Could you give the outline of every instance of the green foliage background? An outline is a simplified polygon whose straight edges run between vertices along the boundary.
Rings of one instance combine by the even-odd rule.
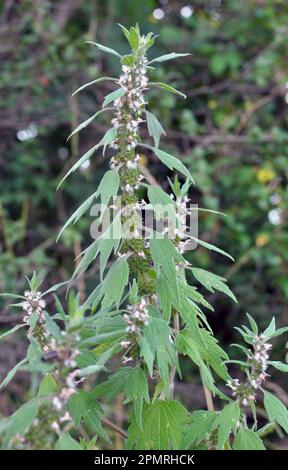
[[[169,132],[164,143],[188,165],[197,185],[190,193],[192,201],[202,207],[224,211],[228,214],[227,218],[205,214],[200,216],[199,231],[201,238],[221,247],[233,255],[236,261],[235,265],[200,247],[190,257],[195,264],[227,278],[240,303],[236,304],[215,294],[209,300],[216,308],[211,320],[217,337],[228,344],[233,340],[232,326],[241,324],[245,311],[251,312],[262,326],[275,314],[278,326],[287,325],[288,271],[288,233],[287,228],[288,128],[285,84],[288,79],[287,59],[288,7],[286,0],[231,0],[183,1],[74,0],[1,1],[0,25],[0,125],[1,129],[0,156],[0,291],[22,291],[25,282],[24,275],[29,275],[36,268],[50,285],[67,279],[73,271],[74,259],[89,240],[90,217],[69,229],[56,246],[55,238],[66,219],[96,187],[109,163],[99,154],[86,169],[67,180],[61,191],[56,192],[57,183],[74,161],[100,139],[106,122],[97,120],[67,143],[66,138],[76,125],[98,110],[100,99],[110,91],[108,81],[71,98],[71,93],[82,84],[101,75],[112,76],[117,72],[113,56],[105,57],[84,41],[91,40],[110,45],[121,53],[127,50],[117,22],[131,27],[138,20],[144,32],[152,30],[159,35],[154,51],[155,56],[173,50],[193,54],[174,64],[166,63],[159,67],[157,80],[166,79],[187,95],[185,102],[167,93],[160,102],[157,95],[151,102],[151,107]],[[152,156],[150,161],[144,158],[142,163],[158,181],[165,180],[164,168]],[[95,265],[77,285],[83,296],[88,293],[98,274]],[[0,359],[0,374],[15,362],[20,345],[6,344],[13,352],[5,364]],[[0,329],[18,321],[2,303]],[[181,8],[189,3],[194,12],[188,19],[181,16]],[[163,19],[156,21],[153,11],[160,7],[164,13]],[[278,345],[279,358],[283,359],[285,343]],[[2,413],[9,406],[10,399],[0,402]],[[17,383],[11,393],[18,394]]]

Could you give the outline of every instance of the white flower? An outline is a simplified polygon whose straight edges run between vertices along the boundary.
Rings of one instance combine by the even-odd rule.
[[[133,188],[128,182],[125,187],[125,191],[129,193],[133,193]]]
[[[52,403],[55,409],[59,411],[60,410],[61,410],[63,405],[62,404],[61,400],[57,397],[53,397]]]
[[[64,387],[64,389],[63,387],[60,393],[60,397],[63,401],[67,401],[70,397],[71,395],[75,393],[75,392],[74,388],[68,388]]]
[[[128,160],[126,163],[127,168],[132,169],[136,169],[137,167],[137,163],[134,161]]]
[[[58,423],[55,421],[53,421],[51,425],[51,429],[56,432],[59,431],[60,428]]]
[[[60,422],[71,421],[71,419],[72,419],[70,414],[67,410],[64,415],[61,417],[60,418]]]
[[[134,359],[131,357],[124,357],[122,361],[123,361],[123,364],[125,364],[132,361]]]

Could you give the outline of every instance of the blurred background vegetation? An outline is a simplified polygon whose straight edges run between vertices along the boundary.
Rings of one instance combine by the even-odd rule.
[[[225,211],[227,218],[204,213],[199,218],[199,237],[230,252],[236,260],[234,264],[200,247],[190,256],[193,263],[227,278],[240,303],[234,304],[217,293],[208,300],[215,306],[215,314],[209,314],[209,320],[222,344],[227,346],[236,339],[232,328],[244,321],[245,310],[252,314],[263,327],[274,313],[279,326],[288,324],[288,232],[287,228],[288,120],[285,85],[288,79],[288,5],[286,0],[193,0],[189,1],[157,0],[1,0],[0,5],[0,126],[1,130],[0,153],[0,291],[24,291],[25,277],[35,269],[44,277],[48,286],[67,279],[75,268],[74,259],[89,242],[89,215],[67,231],[56,245],[55,239],[64,221],[96,187],[109,162],[100,154],[67,181],[61,190],[56,192],[57,184],[76,159],[100,139],[107,123],[105,119],[95,121],[67,144],[66,139],[72,129],[96,111],[103,96],[110,91],[109,82],[104,82],[71,98],[71,93],[82,84],[103,75],[115,76],[120,70],[116,59],[83,42],[90,40],[109,45],[124,54],[128,49],[117,22],[129,27],[138,21],[145,33],[151,31],[160,35],[151,54],[157,56],[167,52],[190,52],[192,56],[158,66],[157,80],[164,78],[187,95],[186,101],[168,93],[152,94],[150,106],[168,132],[162,143],[162,148],[173,151],[187,164],[196,181],[196,187],[191,189],[191,199],[201,207]],[[0,376],[21,357],[25,342],[14,337],[0,351]],[[0,411],[4,413],[13,408],[13,399],[21,394],[21,377],[10,386],[10,395],[2,394]],[[146,157],[141,160],[151,174],[166,185],[167,170],[152,157]],[[77,285],[83,298],[97,281],[97,265],[93,267]],[[18,316],[6,308],[8,304],[1,302],[0,329],[17,322]],[[285,343],[277,343],[275,357],[285,358]],[[191,364],[186,372],[189,381]]]

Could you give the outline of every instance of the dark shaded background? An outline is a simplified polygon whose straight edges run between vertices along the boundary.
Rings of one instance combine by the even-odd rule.
[[[68,179],[60,192],[55,189],[63,175],[75,160],[99,140],[107,123],[104,119],[95,121],[67,144],[66,137],[75,126],[97,110],[104,95],[110,91],[109,81],[90,88],[71,99],[71,93],[82,84],[99,76],[118,74],[119,66],[115,57],[103,54],[91,45],[83,44],[85,40],[95,40],[123,52],[128,50],[117,22],[129,27],[139,21],[144,32],[152,31],[160,35],[151,53],[155,56],[171,51],[192,53],[190,57],[159,65],[156,79],[167,81],[188,95],[186,100],[167,93],[151,95],[150,109],[158,116],[167,132],[161,146],[180,156],[192,172],[198,186],[191,191],[192,201],[203,207],[224,211],[228,214],[227,218],[206,214],[200,216],[199,227],[200,237],[229,251],[237,261],[233,263],[199,247],[191,256],[193,263],[227,278],[239,301],[237,305],[217,294],[210,297],[216,311],[208,317],[217,336],[226,347],[236,339],[232,328],[243,321],[246,310],[264,327],[274,314],[279,326],[287,325],[288,270],[287,191],[288,163],[288,120],[285,83],[288,79],[288,6],[286,0],[210,0],[204,1],[58,0],[2,0],[0,23],[0,161],[1,177],[0,228],[0,291],[22,292],[26,278],[35,268],[44,277],[46,286],[69,278],[75,266],[74,259],[89,242],[89,217],[69,228],[57,245],[54,240],[65,220],[96,187],[109,162],[100,155],[93,158],[90,165]],[[24,340],[15,337],[6,342],[0,353],[0,376],[23,355]],[[2,394],[0,405],[2,413],[13,408],[12,401],[22,397],[21,375],[9,388],[9,394]],[[144,157],[143,162],[151,174],[166,185],[167,170],[152,157]],[[77,284],[83,298],[97,281],[97,265]],[[17,322],[17,315],[9,311],[1,300],[0,330]],[[282,360],[285,356],[285,339],[276,344],[275,357]],[[287,384],[277,378],[279,395],[288,404],[284,390]],[[187,378],[192,373],[187,365]]]

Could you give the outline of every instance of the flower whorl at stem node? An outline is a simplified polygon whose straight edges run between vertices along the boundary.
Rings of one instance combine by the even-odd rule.
[[[42,295],[40,291],[31,291],[27,290],[24,292],[24,296],[26,300],[22,302],[22,307],[26,314],[25,315],[23,319],[24,323],[28,323],[29,322],[29,318],[32,313],[36,313],[38,315],[39,319],[38,318],[39,323],[44,323],[43,310],[46,306],[46,302],[42,299],[41,300],[41,295]]]
[[[141,329],[149,324],[149,315],[147,307],[149,303],[146,298],[142,298],[140,302],[133,305],[127,306],[127,313],[124,314],[124,321],[126,325],[127,339],[121,342],[121,346],[127,351],[122,359],[124,364],[133,360],[133,352],[138,349],[137,347],[139,339],[141,338]],[[131,352],[132,356],[126,355]]]
[[[256,392],[268,375],[266,372],[268,366],[267,362],[269,358],[268,351],[271,349],[272,345],[266,342],[267,340],[264,335],[255,335],[253,342],[253,352],[251,349],[247,354],[247,359],[250,369],[247,382],[241,383],[238,378],[228,381],[226,385],[232,389],[233,395],[239,397],[240,401],[243,406],[247,406],[251,401],[254,402],[256,398]]]

